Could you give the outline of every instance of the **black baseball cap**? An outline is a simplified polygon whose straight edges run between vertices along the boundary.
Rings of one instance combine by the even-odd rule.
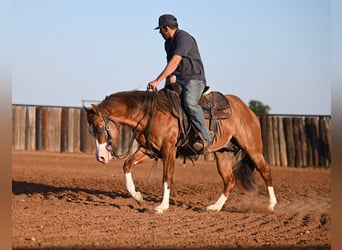
[[[164,14],[159,17],[159,22],[158,26],[153,30],[155,30],[159,29],[164,26],[168,26],[177,25],[177,18],[174,16],[170,14]]]

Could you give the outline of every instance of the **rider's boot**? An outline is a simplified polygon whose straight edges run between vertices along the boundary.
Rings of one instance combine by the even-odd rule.
[[[193,144],[193,148],[197,151],[203,150],[203,152],[207,151],[209,145],[208,144],[207,139],[206,141],[202,134],[202,133],[198,132],[200,133],[197,134],[200,140],[198,140]]]

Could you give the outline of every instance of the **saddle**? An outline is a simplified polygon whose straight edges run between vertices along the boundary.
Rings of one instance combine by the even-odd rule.
[[[231,115],[231,111],[229,102],[223,94],[219,92],[213,91],[212,91],[210,87],[206,87],[200,99],[199,104],[202,108],[205,116],[205,119],[215,119],[213,120],[222,119],[227,119]]]
[[[218,132],[220,132],[219,125],[219,120],[229,118],[232,113],[229,102],[226,98],[222,93],[216,91],[212,91],[210,87],[206,86],[204,90],[200,99],[199,104],[202,108],[204,113],[205,119],[209,119],[209,133],[213,141],[216,137]],[[182,91],[182,85],[178,83],[174,83],[172,84],[166,84],[163,90],[171,102],[172,110],[173,115],[178,118],[179,126],[179,141],[178,146],[183,147],[189,140],[193,140],[193,136],[191,136],[190,131],[192,126],[189,122],[186,114],[184,110],[182,105],[180,96]]]

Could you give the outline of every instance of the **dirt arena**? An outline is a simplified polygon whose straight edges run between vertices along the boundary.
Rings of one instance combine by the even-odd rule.
[[[237,248],[262,249],[331,249],[331,171],[327,169],[302,169],[279,167],[272,167],[275,191],[279,202],[274,213],[267,212],[268,199],[266,190],[258,174],[256,178],[261,190],[257,192],[246,192],[236,186],[221,212],[205,212],[206,206],[216,201],[222,190],[222,184],[214,162],[197,161],[193,166],[190,161],[184,169],[182,162],[177,160],[169,210],[162,214],[155,214],[152,208],[161,202],[163,192],[161,179],[162,165],[160,160],[149,184],[148,179],[153,160],[137,166],[133,171],[136,188],[143,193],[145,201],[141,206],[126,193],[122,165],[123,161],[113,161],[106,166],[96,162],[94,155],[82,154],[30,152],[14,151],[12,157],[12,237],[13,249],[153,249],[173,249],[177,248],[198,249],[232,249]]]

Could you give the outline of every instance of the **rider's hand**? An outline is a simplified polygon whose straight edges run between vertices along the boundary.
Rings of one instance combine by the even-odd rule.
[[[157,89],[157,87],[159,84],[160,83],[156,80],[154,80],[150,82],[147,84],[147,89],[149,90],[153,90]]]
[[[169,83],[176,83],[176,76],[174,75],[170,75],[168,78]]]

